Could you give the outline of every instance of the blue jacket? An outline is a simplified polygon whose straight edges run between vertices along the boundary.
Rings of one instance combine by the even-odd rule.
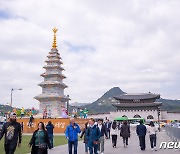
[[[46,127],[48,134],[52,134],[53,136],[53,132],[54,126],[53,124],[47,124]]]
[[[75,123],[74,126],[74,128],[71,124],[66,127],[65,135],[67,139],[68,138],[69,141],[77,141],[78,139],[78,133],[82,132],[81,131],[79,125]]]
[[[88,141],[88,147],[93,147],[94,146],[93,141],[98,141],[101,135],[101,133],[97,125],[95,125],[91,128],[90,126],[88,129],[87,136],[86,137]]]
[[[141,137],[146,135],[147,130],[145,125],[141,124],[139,125],[137,125],[136,131],[137,135]]]

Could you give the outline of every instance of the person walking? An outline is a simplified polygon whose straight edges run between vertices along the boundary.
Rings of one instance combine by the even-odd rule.
[[[47,131],[46,132],[44,124],[43,122],[39,122],[38,124],[38,128],[39,129],[35,130],[29,143],[29,147],[33,147],[31,149],[31,154],[48,154],[48,150],[47,150],[49,146],[49,149],[51,149],[51,147]]]
[[[141,124],[137,125],[136,130],[136,132],[139,138],[140,147],[142,151],[144,151],[146,147],[145,140],[145,138],[147,130],[145,125],[143,125],[143,121],[141,120],[140,119],[140,123]]]
[[[47,114],[47,118],[51,119],[51,111],[50,108]]]
[[[95,125],[95,121],[92,117],[89,121],[89,126],[87,136],[89,150],[90,154],[97,154],[98,145],[99,139],[101,134],[99,129],[97,125]]]
[[[35,109],[36,108],[32,107],[32,115],[35,115]]]
[[[21,145],[22,138],[21,127],[20,123],[16,122],[16,113],[11,113],[10,116],[10,121],[5,123],[2,128],[2,131],[0,133],[0,141],[5,134],[4,147],[4,149],[6,154],[14,154],[15,151],[18,144],[18,147],[22,146]]]
[[[81,109],[80,107],[80,117],[82,120],[83,117],[83,113],[84,115],[83,111],[82,107]]]
[[[31,127],[32,127],[32,125],[34,118],[32,114],[31,113],[29,120],[28,126]]]
[[[21,113],[21,118],[23,118],[25,113],[25,110],[22,106]]]
[[[122,126],[121,127],[120,131],[120,135],[123,139],[124,148],[125,147],[129,146],[128,145],[128,139],[130,136],[130,127],[131,126],[127,125],[127,121],[124,121]]]
[[[117,126],[118,128],[118,130],[120,130],[122,125],[121,122],[118,122]]]
[[[101,134],[99,140],[98,149],[98,153],[104,154],[104,139],[105,141],[104,136],[105,134],[107,140],[107,134],[105,125],[103,123],[103,119],[98,119],[98,126]]]
[[[107,134],[108,138],[109,140],[110,138],[110,136],[111,124],[109,120],[108,118],[105,124]]]
[[[68,148],[69,154],[72,154],[72,146],[74,146],[74,154],[77,154],[78,140],[78,133],[82,132],[81,131],[79,125],[75,123],[75,122],[74,118],[71,118],[70,121],[70,125],[67,126],[65,131],[65,135],[68,141]]]
[[[151,149],[157,151],[156,146],[156,141],[157,137],[156,134],[158,131],[158,130],[155,126],[153,120],[152,122],[151,120],[150,125],[147,130],[147,131],[149,134],[151,146]]]
[[[43,113],[43,119],[46,119],[47,117],[47,108],[44,108]]]
[[[88,114],[88,110],[86,108],[83,110],[84,118],[85,119],[87,119]]]
[[[113,148],[116,148],[117,140],[118,133],[118,129],[116,121],[114,121],[111,128],[112,144]]]
[[[20,125],[21,125],[21,131],[23,134],[23,131],[24,125],[22,121]]]
[[[80,138],[82,138],[84,136],[85,152],[87,154],[88,154],[88,141],[86,135],[87,137],[88,129],[88,122],[86,122],[85,125],[85,127],[81,134]]]
[[[51,148],[55,147],[53,145],[53,132],[54,126],[50,120],[46,126],[46,129],[48,133],[49,138],[51,146]]]

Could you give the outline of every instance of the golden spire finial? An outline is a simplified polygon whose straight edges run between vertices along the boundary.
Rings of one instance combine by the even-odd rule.
[[[56,42],[56,33],[58,29],[56,28],[51,29],[53,30],[54,34],[54,38],[52,47],[55,48],[57,47]]]

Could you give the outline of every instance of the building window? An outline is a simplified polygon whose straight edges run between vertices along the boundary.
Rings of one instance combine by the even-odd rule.
[[[140,102],[140,100],[138,99],[134,99],[133,102]]]
[[[141,116],[139,115],[134,115],[133,119],[134,118],[141,118]]]
[[[151,115],[149,115],[148,114],[147,119],[153,119],[155,118]]]

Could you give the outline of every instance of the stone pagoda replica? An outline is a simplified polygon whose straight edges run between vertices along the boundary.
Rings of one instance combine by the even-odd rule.
[[[39,95],[33,98],[37,99],[40,103],[39,110],[40,115],[44,114],[46,112],[52,116],[50,117],[61,117],[62,115],[62,110],[64,110],[67,101],[68,103],[69,99],[68,97],[64,95],[64,89],[68,87],[63,83],[63,79],[66,78],[62,73],[63,69],[64,70],[61,66],[63,64],[61,60],[60,54],[58,52],[56,42],[56,33],[58,29],[54,28],[53,30],[54,34],[54,38],[52,48],[47,57],[47,60],[44,62],[48,63],[43,67],[46,71],[42,74],[41,75],[44,79],[44,81],[39,84],[38,84],[41,88],[42,86],[42,94]]]

